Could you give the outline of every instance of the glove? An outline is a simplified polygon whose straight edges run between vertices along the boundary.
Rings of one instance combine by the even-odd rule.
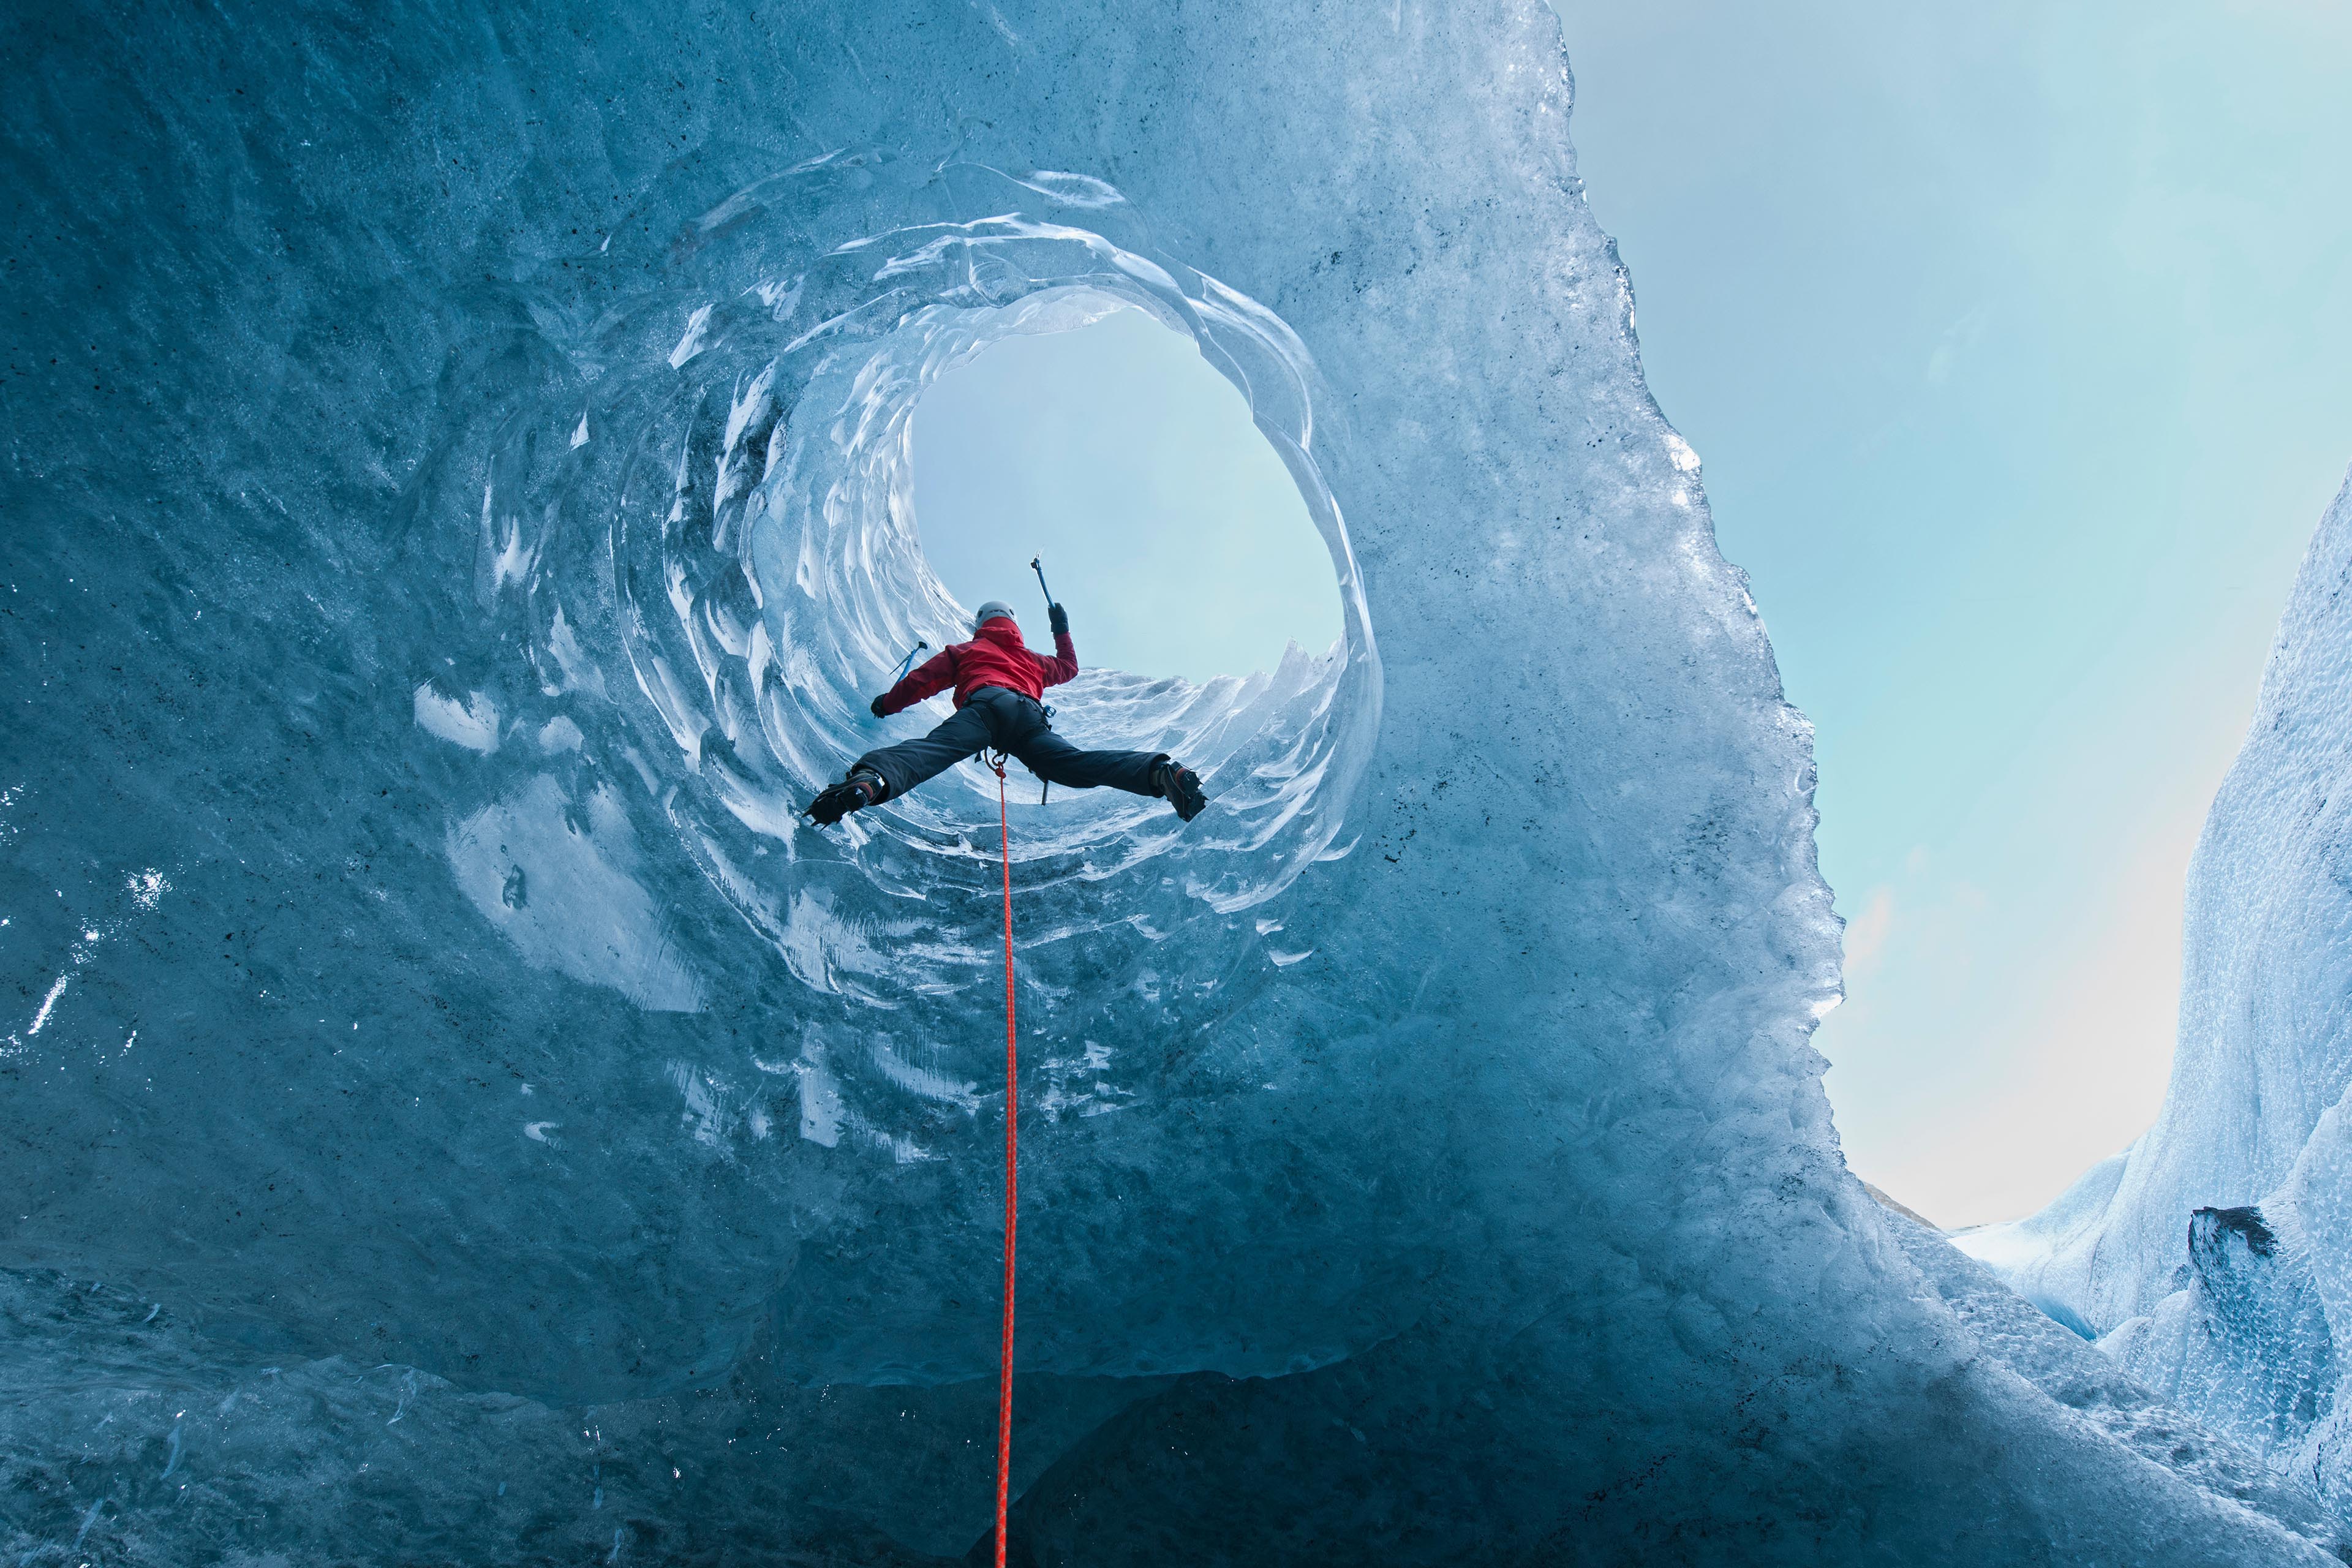
[[[874,717],[880,718],[887,716],[887,711],[884,705],[885,698],[881,696],[877,696],[870,704],[870,710]]]
[[[1049,621],[1052,631],[1057,637],[1069,635],[1069,620],[1066,608],[1057,603],[1049,605]]]

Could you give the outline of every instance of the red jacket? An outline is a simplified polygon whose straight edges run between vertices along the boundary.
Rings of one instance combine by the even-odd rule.
[[[971,641],[952,646],[912,670],[878,700],[878,712],[893,714],[952,686],[956,708],[963,707],[977,688],[997,685],[1039,700],[1045,688],[1072,680],[1080,669],[1069,633],[1055,635],[1055,658],[1045,658],[1028,649],[1015,621],[1000,616],[984,624]]]

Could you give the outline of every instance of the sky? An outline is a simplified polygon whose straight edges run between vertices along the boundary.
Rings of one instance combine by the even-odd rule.
[[[1198,679],[1274,668],[1290,640],[1319,655],[1340,637],[1342,614],[1330,557],[1281,460],[1253,426],[1244,395],[1202,359],[1195,344],[1131,308],[1075,331],[1002,339],[929,387],[916,406],[912,436],[915,513],[927,560],[966,608],[997,598],[1014,605],[1027,638],[1043,647],[1050,635],[1030,558],[1041,554],[1048,584],[1068,609],[1082,663]]]
[[[1579,89],[1571,130],[1591,206],[1632,271],[1645,371],[1664,412],[1698,452],[1724,553],[1749,570],[1790,697],[1816,725],[1822,867],[1847,921],[1847,1000],[1817,1036],[1848,1161],[1859,1173],[1948,1227],[2026,1214],[2144,1130],[2161,1100],[2173,1048],[2182,879],[2205,810],[2245,731],[2268,644],[2302,550],[2352,455],[2352,3],[1888,5],[1880,0],[1556,0]],[[1041,547],[1091,658],[1163,674],[1257,668],[1290,636],[1319,647],[1338,633],[1328,558],[1234,394],[1184,342],[1132,312],[1073,334],[999,343],[927,393],[915,426],[916,503],[927,550],[961,598],[1009,597],[1039,623],[1024,563]]]
[[[1723,551],[1750,572],[1790,697],[1816,724],[1822,865],[1848,927],[1848,1000],[1817,1037],[1850,1164],[1946,1226],[2029,1213],[2146,1128],[2161,1100],[2173,1048],[2182,879],[2206,808],[2244,732],[2269,641],[2303,548],[2352,456],[2352,6],[2337,3],[2072,5],[1557,0],[1579,92],[1571,126],[1591,205],[1632,272],[1645,370],[1663,410],[1698,452]]]

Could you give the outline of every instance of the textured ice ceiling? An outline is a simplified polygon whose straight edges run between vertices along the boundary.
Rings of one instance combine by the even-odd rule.
[[[6,23],[5,751],[0,1173],[0,1551],[48,1563],[934,1563],[987,1535],[996,1240],[987,803],[969,776],[820,838],[791,807],[885,729],[859,710],[908,643],[952,626],[908,514],[906,420],[923,383],[991,339],[1139,305],[1241,385],[1328,542],[1348,628],[1333,656],[1200,689],[1097,673],[1064,706],[1074,731],[1181,738],[1218,803],[1188,830],[1135,803],[1067,798],[1015,814],[1028,1091],[1014,1549],[1032,1563],[2326,1562],[2309,1505],[2192,1433],[1934,1237],[1879,1211],[1843,1171],[1808,1036],[1836,994],[1837,927],[1813,863],[1809,746],[1740,574],[1717,553],[1695,458],[1643,390],[1624,274],[1581,201],[1557,23],[1536,5],[1152,4],[1103,8],[862,0],[837,5],[58,9]]]

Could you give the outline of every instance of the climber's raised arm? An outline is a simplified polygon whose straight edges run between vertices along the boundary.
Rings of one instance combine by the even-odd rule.
[[[1055,641],[1055,658],[1037,657],[1042,686],[1048,687],[1070,681],[1080,670],[1069,626],[1069,620],[1065,607],[1057,603],[1049,605],[1049,620]]]

